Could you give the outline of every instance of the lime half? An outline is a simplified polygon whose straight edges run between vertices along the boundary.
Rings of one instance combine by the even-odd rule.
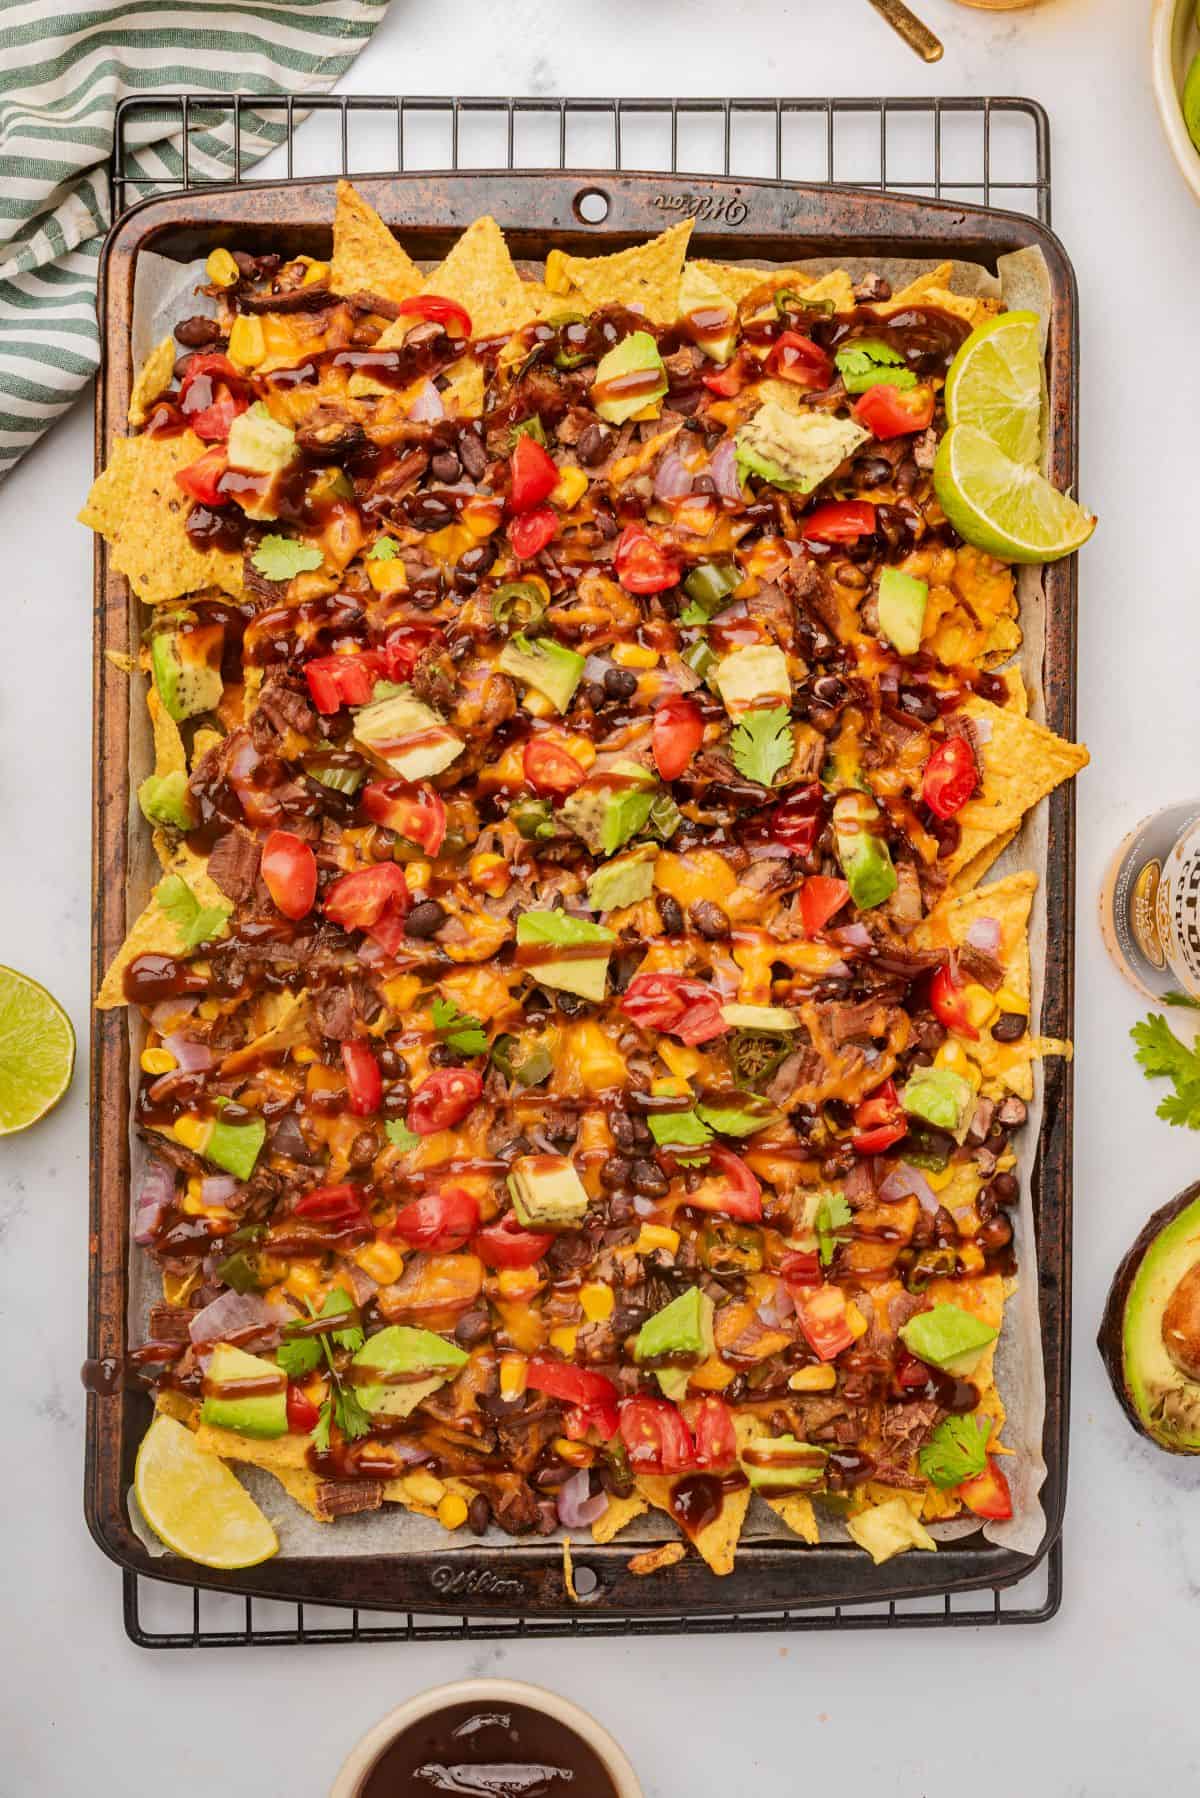
[[[949,423],[975,426],[1016,462],[1035,464],[1040,460],[1045,386],[1044,366],[1038,315],[1031,311],[1018,310],[1004,313],[971,332],[956,355],[948,373],[944,398]]]
[[[210,1568],[235,1569],[257,1565],[277,1553],[278,1539],[269,1521],[222,1460],[197,1448],[192,1434],[183,1424],[159,1414],[142,1441],[135,1462],[134,1491],[144,1519],[166,1546],[188,1559]]]
[[[57,1001],[37,982],[9,968],[0,966],[0,1135],[21,1131],[48,1113],[66,1092],[72,1077],[76,1039],[69,1018]]]
[[[966,542],[1002,560],[1018,563],[1053,562],[1077,550],[1092,535],[1097,519],[1068,496],[1058,492],[1035,468],[1010,459],[981,431],[969,425],[956,425],[947,432],[938,451],[934,472],[934,489],[947,518]]]

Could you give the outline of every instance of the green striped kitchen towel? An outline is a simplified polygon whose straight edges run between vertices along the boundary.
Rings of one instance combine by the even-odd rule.
[[[74,10],[49,0],[0,0],[0,479],[73,401],[97,368],[100,355],[95,303],[98,254],[111,217],[107,161],[112,145],[116,105],[125,95],[197,91],[254,96],[328,89],[340,78],[383,15],[388,0],[258,0],[241,5],[212,0],[114,0]],[[178,108],[164,107],[161,117],[138,111],[127,172],[147,182],[130,193],[150,194],[156,182],[177,183],[183,173]],[[232,122],[228,114],[208,113],[189,134],[190,169],[196,179],[226,177],[232,164]],[[285,117],[241,109],[241,167],[246,168],[285,137]]]

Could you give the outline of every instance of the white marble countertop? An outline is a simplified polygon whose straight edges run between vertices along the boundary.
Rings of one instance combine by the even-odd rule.
[[[7,1644],[0,1687],[0,1791],[193,1798],[323,1794],[346,1748],[386,1708],[434,1681],[491,1671],[547,1683],[591,1707],[624,1740],[651,1798],[699,1797],[741,1785],[792,1791],[842,1781],[887,1798],[1001,1798],[1018,1778],[1032,1792],[1094,1798],[1200,1787],[1200,1733],[1194,1689],[1200,1534],[1194,1523],[1200,1468],[1166,1458],[1136,1440],[1116,1410],[1092,1343],[1110,1272],[1147,1214],[1195,1175],[1200,1144],[1154,1119],[1152,1093],[1133,1065],[1126,1033],[1140,1009],[1103,954],[1094,900],[1110,849],[1143,812],[1195,793],[1196,668],[1200,655],[1195,556],[1183,533],[1194,518],[1197,466],[1193,364],[1200,220],[1160,137],[1148,81],[1148,0],[1055,0],[1011,16],[964,11],[949,0],[918,0],[948,48],[940,66],[922,68],[862,0],[457,0],[397,0],[345,85],[362,92],[1013,93],[1042,99],[1054,119],[1055,223],[1076,263],[1083,316],[1082,491],[1102,522],[1081,566],[1079,724],[1095,759],[1079,783],[1078,1056],[1075,1307],[1077,1347],[1063,1612],[1040,1629],[560,1643],[241,1650],[156,1656],[130,1646],[121,1629],[119,1572],[90,1543],[81,1516],[87,1162],[86,1067],[53,1119],[0,1147],[0,1317],[10,1381],[5,1407]],[[7,647],[0,661],[0,952],[58,993],[86,1042],[90,903],[90,538],[72,519],[91,475],[91,411],[85,401],[0,489]]]

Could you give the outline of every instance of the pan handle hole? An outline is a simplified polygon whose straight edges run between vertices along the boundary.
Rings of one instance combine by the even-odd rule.
[[[587,188],[581,190],[576,194],[573,205],[576,216],[582,222],[590,224],[602,224],[608,216],[610,209],[609,195],[599,188]]]
[[[580,1600],[587,1602],[593,1601],[599,1595],[600,1581],[598,1576],[592,1568],[585,1566],[576,1566],[573,1571],[573,1578],[576,1592]]]

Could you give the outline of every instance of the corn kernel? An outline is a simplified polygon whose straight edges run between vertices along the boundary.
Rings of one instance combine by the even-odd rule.
[[[301,1065],[309,1065],[319,1059],[318,1052],[313,1048],[306,1046],[301,1046],[294,1049],[292,1053],[292,1058],[295,1063]]]
[[[634,643],[619,643],[613,646],[611,653],[614,662],[627,669],[650,669],[655,667],[659,660],[659,652],[650,647]]]
[[[969,1074],[971,1064],[969,1058],[961,1044],[951,1038],[946,1040],[935,1054],[934,1065],[957,1073],[964,1076]]]
[[[468,866],[470,879],[474,885],[497,897],[503,896],[512,881],[506,858],[494,852],[480,852],[471,857]]]
[[[465,505],[459,521],[477,540],[482,540],[495,532],[501,522],[502,510],[499,501],[478,499]]]
[[[260,1252],[257,1258],[257,1269],[260,1280],[273,1284],[280,1283],[286,1279],[289,1263],[283,1259]]]
[[[439,1523],[448,1531],[456,1530],[465,1523],[468,1513],[468,1504],[458,1493],[447,1493],[438,1504],[437,1515]]]
[[[539,1288],[540,1283],[534,1267],[524,1268],[502,1269],[497,1276],[497,1285],[500,1295],[507,1299],[520,1299],[532,1296]]]
[[[800,1368],[789,1378],[788,1385],[791,1390],[804,1392],[832,1390],[836,1385],[837,1374],[833,1364],[824,1363]]]
[[[566,1358],[572,1358],[575,1352],[576,1342],[578,1332],[574,1326],[560,1326],[550,1332],[550,1342],[553,1347]]]
[[[523,697],[522,703],[527,711],[533,716],[539,718],[546,718],[557,716],[556,709],[552,701],[542,694],[530,688]]]
[[[954,1176],[952,1168],[948,1167],[941,1170],[925,1170],[925,1177],[926,1181],[933,1191],[938,1192],[944,1190],[950,1183]]]
[[[213,1021],[220,1016],[220,1005],[218,1001],[213,999],[202,1000],[197,1008],[197,1015],[206,1021]]]
[[[210,283],[225,288],[233,287],[240,279],[240,271],[232,254],[224,248],[219,248],[212,251],[206,259],[205,268],[206,277]]]
[[[175,1139],[196,1153],[202,1154],[213,1129],[212,1121],[189,1114],[185,1114],[174,1121],[173,1132]]]
[[[193,1176],[187,1180],[184,1197],[181,1202],[181,1208],[186,1214],[195,1216],[203,1214],[204,1206],[201,1194],[201,1177]]]
[[[306,272],[302,284],[306,286],[312,285],[328,280],[331,271],[329,263],[301,256],[294,260],[307,264]]]
[[[154,1075],[161,1075],[169,1072],[177,1066],[176,1058],[166,1048],[148,1048],[141,1053],[140,1066],[143,1072]]]
[[[853,1301],[847,1301],[845,1316],[846,1324],[856,1339],[864,1335],[868,1328],[868,1323],[857,1306]]]
[[[405,878],[410,892],[427,888],[432,878],[432,868],[430,862],[423,860],[414,860],[405,864]]]
[[[199,1284],[203,1277],[202,1270],[197,1266],[193,1271],[185,1275],[163,1274],[163,1293],[165,1302],[172,1306],[182,1306],[187,1300],[195,1286]]]
[[[399,1279],[403,1271],[404,1263],[403,1257],[393,1245],[382,1242],[373,1242],[359,1249],[352,1258],[358,1266],[380,1285],[389,1285]]]
[[[527,1358],[521,1355],[508,1353],[501,1357],[499,1373],[499,1385],[500,1395],[508,1401],[524,1396],[527,1384]]]
[[[389,560],[380,559],[370,560],[366,563],[367,573],[372,586],[376,592],[384,595],[407,590],[407,572],[403,561],[396,557]]]
[[[426,537],[425,546],[437,560],[454,565],[469,549],[474,547],[476,540],[472,532],[456,523]]]
[[[1029,1000],[1004,984],[994,993],[994,999],[1001,1012],[1028,1015],[1029,1011]]]
[[[963,995],[963,1004],[968,1021],[978,1030],[989,1024],[998,1014],[999,1008],[991,992],[981,984],[971,983],[965,987]]]
[[[597,751],[595,745],[586,737],[577,735],[567,739],[567,748],[575,760],[584,768],[589,768],[596,761]]]
[[[434,1475],[422,1468],[412,1469],[405,1477],[405,1489],[408,1496],[422,1504],[437,1506],[446,1494],[446,1489],[443,1483]]]
[[[560,1458],[575,1467],[590,1467],[593,1459],[593,1451],[585,1442],[572,1440],[566,1437],[560,1437],[553,1440],[553,1448]]]
[[[265,358],[266,352],[265,336],[261,319],[250,315],[239,315],[232,324],[227,350],[228,359],[243,368],[251,368],[256,366]]]
[[[645,1255],[661,1249],[673,1254],[678,1250],[680,1238],[678,1232],[670,1227],[643,1223],[638,1239],[634,1245],[634,1252],[638,1255]]]
[[[612,1288],[601,1282],[588,1282],[581,1287],[579,1296],[582,1309],[589,1322],[605,1321],[613,1312],[615,1300]]]
[[[294,1296],[302,1299],[315,1295],[322,1285],[322,1277],[318,1263],[313,1260],[297,1260],[292,1262],[284,1283],[288,1291]]]
[[[655,420],[661,416],[662,407],[661,400],[655,399],[631,415],[634,422],[639,422]]]
[[[975,1243],[969,1242],[961,1245],[958,1251],[959,1265],[961,1273],[972,1277],[982,1273],[985,1268],[985,1257],[983,1252]]]
[[[677,1044],[665,1037],[660,1037],[657,1045],[658,1053],[674,1075],[684,1081],[688,1081],[699,1071],[702,1059],[695,1049]]]
[[[712,1355],[698,1367],[689,1371],[689,1386],[702,1391],[722,1391],[730,1385],[736,1376],[736,1370],[722,1361],[717,1355]]]
[[[571,465],[562,469],[558,483],[549,496],[551,503],[565,510],[570,510],[576,506],[588,490],[588,477],[582,469]]]

